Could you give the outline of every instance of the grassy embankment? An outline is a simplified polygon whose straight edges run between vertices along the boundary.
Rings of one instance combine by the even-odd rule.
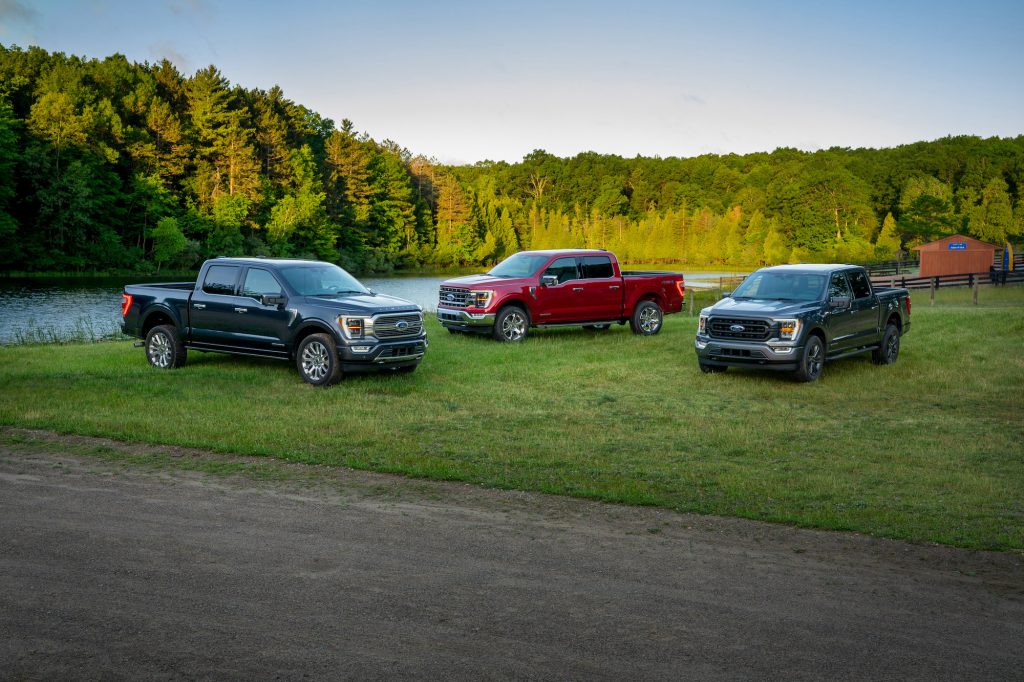
[[[981,307],[970,305],[970,290],[941,290],[934,308],[920,294],[898,364],[876,368],[866,356],[827,365],[821,382],[805,385],[772,373],[730,371],[723,375],[702,375],[696,366],[692,346],[695,317],[670,316],[660,336],[639,339],[621,327],[601,334],[574,329],[537,332],[522,346],[500,345],[483,338],[449,335],[431,322],[431,347],[425,363],[411,376],[352,376],[328,391],[309,387],[284,363],[193,353],[181,371],[154,371],[130,342],[0,348],[0,424],[354,467],[722,515],[760,519],[975,548],[1024,550],[1024,287],[982,288]],[[702,292],[697,309],[712,298]]]

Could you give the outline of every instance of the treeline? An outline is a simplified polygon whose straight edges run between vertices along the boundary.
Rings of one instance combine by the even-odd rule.
[[[76,271],[190,268],[211,255],[298,256],[330,260],[361,272],[425,266],[487,264],[521,249],[584,246],[609,248],[631,261],[743,266],[799,260],[867,261],[889,258],[913,244],[958,231],[995,243],[1024,234],[1024,139],[957,137],[885,150],[835,149],[812,153],[783,148],[768,154],[632,159],[588,153],[565,160],[537,150],[518,163],[487,162],[451,168],[413,154],[391,141],[376,142],[344,120],[339,124],[287,99],[277,86],[267,91],[233,86],[213,65],[186,77],[169,62],[135,64],[118,55],[99,60],[0,45],[0,237],[1,271]]]

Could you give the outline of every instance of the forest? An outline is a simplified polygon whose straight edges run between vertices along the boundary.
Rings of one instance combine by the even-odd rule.
[[[213,65],[185,76],[170,61],[136,64],[119,55],[94,59],[0,44],[0,272],[87,272],[187,270],[215,254],[323,258],[359,273],[491,264],[518,250],[563,247],[608,248],[629,262],[742,267],[800,261],[865,262],[892,259],[918,243],[958,232],[1000,245],[1024,235],[1024,135],[1011,138],[950,137],[887,149],[834,148],[810,153],[785,147],[764,153],[652,158],[583,153],[564,159],[537,149],[516,163],[485,161],[465,166],[447,166],[411,152],[392,140],[375,141],[344,118],[340,124],[286,98],[279,86],[266,91],[234,85]]]

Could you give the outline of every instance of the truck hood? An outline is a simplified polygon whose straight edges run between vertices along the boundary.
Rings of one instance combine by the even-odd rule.
[[[475,274],[448,279],[442,283],[442,286],[451,286],[471,288],[480,286],[513,284],[521,281],[517,278],[506,278],[493,276],[486,274]]]
[[[343,294],[335,296],[309,296],[304,298],[309,305],[335,310],[340,313],[370,316],[383,313],[420,311],[419,306],[407,300],[382,294]]]
[[[755,299],[736,300],[731,298],[726,298],[716,303],[709,311],[713,314],[744,315],[778,317],[791,315],[795,316],[805,312],[814,310],[821,306],[821,302],[797,302],[785,300]]]

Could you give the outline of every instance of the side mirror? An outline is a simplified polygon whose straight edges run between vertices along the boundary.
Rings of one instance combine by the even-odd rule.
[[[726,298],[731,298],[733,292],[731,291],[724,291],[723,289],[721,296],[723,299]]]
[[[846,296],[834,296],[829,299],[829,303],[830,307],[837,308],[845,308],[850,306],[850,298]]]
[[[260,300],[263,305],[282,305],[286,303],[286,297],[282,295],[263,294]]]
[[[554,286],[558,284],[558,277],[555,275],[543,275],[541,279],[541,285],[546,287],[549,286]]]

